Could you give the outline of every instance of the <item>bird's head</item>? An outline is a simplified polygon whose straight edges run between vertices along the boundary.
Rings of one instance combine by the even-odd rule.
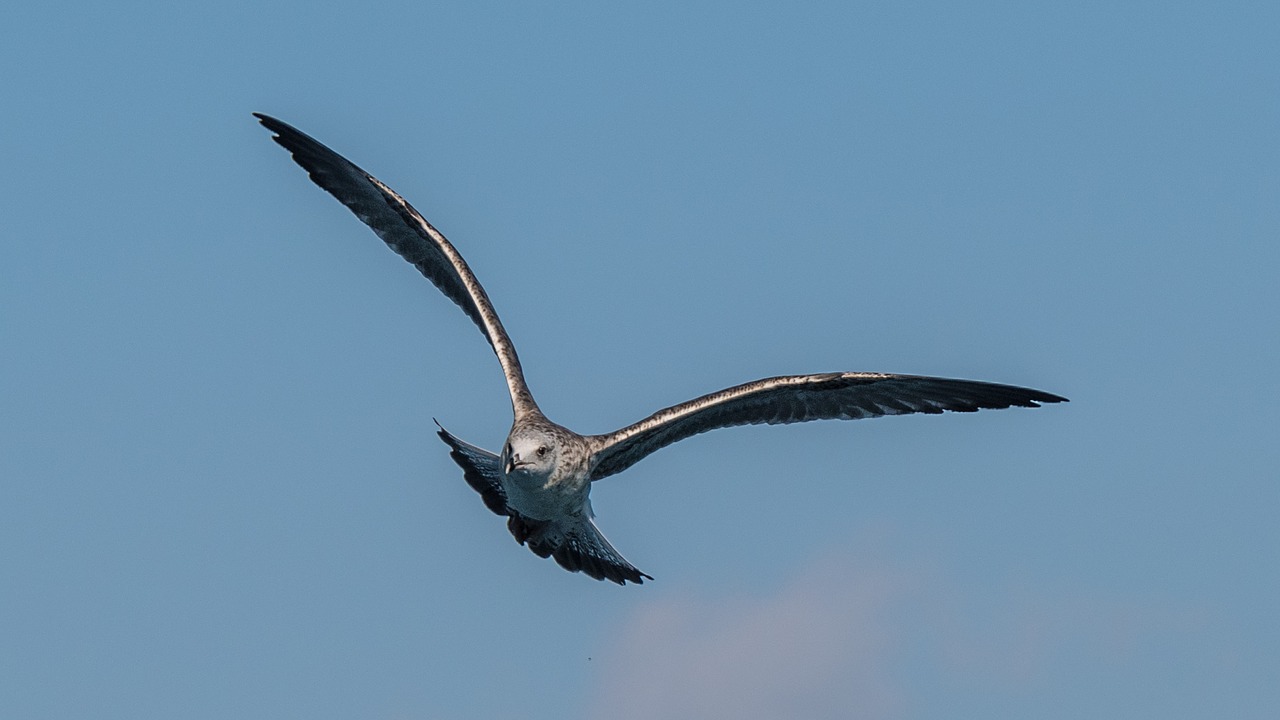
[[[550,476],[554,470],[558,455],[558,447],[554,437],[547,432],[534,428],[528,428],[512,433],[504,447],[501,458],[502,467],[507,475],[518,474],[528,477],[545,478]]]

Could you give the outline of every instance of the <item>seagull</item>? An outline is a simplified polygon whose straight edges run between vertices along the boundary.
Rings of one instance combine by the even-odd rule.
[[[657,411],[645,419],[611,433],[583,436],[549,420],[537,405],[526,382],[517,353],[485,291],[455,247],[415,209],[391,188],[321,143],[284,122],[258,112],[254,115],[313,181],[347,207],[394,251],[414,266],[477,325],[498,358],[511,400],[514,422],[498,455],[456,438],[437,422],[439,437],[449,446],[451,458],[461,467],[465,479],[492,512],[505,517],[513,538],[542,558],[552,557],[565,569],[622,585],[654,579],[623,558],[597,528],[589,496],[592,483],[621,472],[664,446],[710,430],[738,425],[795,423],[823,419],[856,419],[917,413],[967,412],[1065,402],[1066,398],[1038,390],[986,382],[873,372],[834,372],[773,377],[738,385]]]

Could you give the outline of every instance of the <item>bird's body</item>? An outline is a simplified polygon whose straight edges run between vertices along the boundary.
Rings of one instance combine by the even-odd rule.
[[[849,372],[783,376],[742,384],[664,409],[628,427],[604,435],[581,435],[549,421],[538,407],[524,379],[516,351],[484,291],[457,250],[411,206],[387,186],[314,139],[277,119],[254,113],[318,184],[350,209],[393,249],[416,267],[469,316],[485,336],[499,359],[512,401],[514,422],[499,455],[459,440],[441,427],[438,433],[470,484],[493,512],[507,517],[512,536],[542,557],[554,557],[564,568],[622,584],[651,579],[620,556],[595,526],[589,496],[592,482],[619,472],[664,446],[711,429],[755,423],[789,423],[820,419],[854,419],[913,413],[969,412],[984,408],[1030,407],[1065,401],[1062,397],[1033,389],[974,381],[881,373]]]
[[[588,496],[590,485],[587,444],[581,436],[544,420],[527,422],[514,426],[510,432],[500,459],[503,469],[503,487],[510,507],[531,520],[548,521],[581,513]]]

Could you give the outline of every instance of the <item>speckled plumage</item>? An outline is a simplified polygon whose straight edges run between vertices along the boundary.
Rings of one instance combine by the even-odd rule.
[[[621,584],[653,579],[624,560],[595,526],[589,495],[592,482],[620,472],[661,447],[709,430],[737,425],[790,423],[821,419],[854,419],[913,413],[963,412],[1064,402],[1066,398],[1032,389],[974,381],[868,372],[825,373],[767,378],[722,390],[660,411],[639,422],[609,434],[582,436],[548,420],[538,407],[526,384],[516,351],[488,297],[457,250],[406,201],[381,182],[314,139],[278,119],[254,114],[318,185],[340,201],[461,308],[485,336],[499,360],[512,402],[514,420],[502,452],[497,455],[460,440],[441,427],[438,433],[471,486],[493,513],[508,517],[508,528],[517,541],[542,557],[553,557],[563,568]]]

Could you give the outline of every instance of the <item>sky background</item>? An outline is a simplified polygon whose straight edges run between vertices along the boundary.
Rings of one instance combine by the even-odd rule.
[[[1280,90],[1280,11],[1274,3],[651,3],[623,9],[592,3],[241,3],[125,3],[5,3],[0,28],[0,716],[18,718],[927,718],[1274,718],[1280,715],[1280,374]],[[434,433],[433,417],[464,439],[496,450],[510,425],[510,408],[493,353],[463,314],[296,167],[249,113],[271,113],[327,143],[401,192],[457,245],[487,289],[520,351],[530,384],[550,418],[585,434],[614,430],[671,403],[762,376],[838,369],[918,373],[1028,385],[1071,398],[1052,408],[726,430],[679,443],[593,488],[601,528],[655,582],[622,588],[567,572],[519,547],[469,488]]]

